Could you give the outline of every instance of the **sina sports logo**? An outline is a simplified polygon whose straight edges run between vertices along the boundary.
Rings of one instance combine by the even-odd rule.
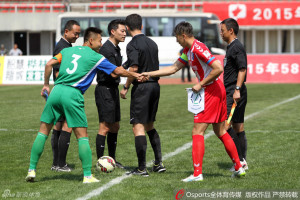
[[[246,18],[247,12],[246,5],[244,4],[230,4],[228,8],[229,17],[235,19],[235,20],[242,19]]]
[[[186,190],[182,189],[180,190],[179,190],[175,196],[175,199],[177,200],[181,199],[184,195],[185,191]]]
[[[201,93],[193,93],[191,96],[191,102],[194,104],[199,104],[201,102],[202,98],[200,94]]]

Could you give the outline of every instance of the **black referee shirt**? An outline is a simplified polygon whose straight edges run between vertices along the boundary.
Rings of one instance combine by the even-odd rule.
[[[103,45],[100,49],[99,53],[101,54],[113,64],[117,66],[121,66],[122,62],[122,57],[121,55],[119,46],[116,46],[108,39]],[[110,75],[108,75],[102,71],[99,70],[97,73],[97,80],[98,84],[108,86],[113,85],[117,86],[120,82],[120,78],[114,78]]]
[[[126,50],[128,59],[127,61],[129,66],[137,65],[138,67],[138,73],[154,71],[159,69],[158,48],[157,44],[154,41],[147,37],[143,34],[138,34],[137,36],[136,34],[128,44]],[[148,80],[151,81],[156,81],[160,78],[156,77],[152,77]],[[137,83],[136,79],[133,83],[133,85]]]
[[[72,44],[66,41],[65,39],[61,38],[60,40],[56,45],[53,52],[53,56],[54,56],[60,53],[60,51],[64,49],[65,48],[72,47]],[[54,69],[59,69],[60,65],[60,64],[56,65],[55,64]]]
[[[244,68],[247,69],[247,57],[246,52],[244,47],[238,39],[236,39],[233,41],[227,46],[226,55],[224,59],[224,83],[225,87],[232,84],[236,84],[239,70]],[[246,81],[246,76],[244,81],[245,83]]]

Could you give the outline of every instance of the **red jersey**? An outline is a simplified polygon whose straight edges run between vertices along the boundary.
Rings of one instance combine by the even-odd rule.
[[[211,53],[205,44],[195,39],[191,48],[184,48],[183,52],[181,56],[181,57],[177,60],[186,65],[188,62],[189,64],[196,75],[198,79],[199,82],[203,80],[204,78],[208,76],[212,69],[210,66],[215,60],[217,60]]]
[[[194,115],[194,123],[218,123],[222,122],[226,120],[227,113],[226,100],[226,93],[225,88],[222,82],[217,78],[216,81],[213,81],[205,86],[204,111]],[[187,63],[191,66],[199,81],[199,82],[206,78],[212,70],[210,66],[213,62],[217,60],[211,53],[204,43],[202,43],[197,40],[194,40],[193,45],[189,48],[185,48],[181,56],[181,57],[177,60],[186,65]]]

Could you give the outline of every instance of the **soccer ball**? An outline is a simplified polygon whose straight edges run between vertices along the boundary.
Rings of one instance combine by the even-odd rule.
[[[103,157],[99,158],[96,164],[96,168],[99,172],[100,171],[104,172],[109,173],[113,171],[114,171],[116,165],[115,161],[112,157],[106,156],[101,156]]]

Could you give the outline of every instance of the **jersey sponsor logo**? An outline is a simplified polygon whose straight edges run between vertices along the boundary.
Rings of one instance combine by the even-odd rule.
[[[207,50],[206,49],[203,53],[204,56],[209,59],[211,57],[211,53]]]
[[[194,45],[196,49],[202,53],[203,51],[204,50],[200,47],[202,46],[199,46],[196,42],[195,45]]]

